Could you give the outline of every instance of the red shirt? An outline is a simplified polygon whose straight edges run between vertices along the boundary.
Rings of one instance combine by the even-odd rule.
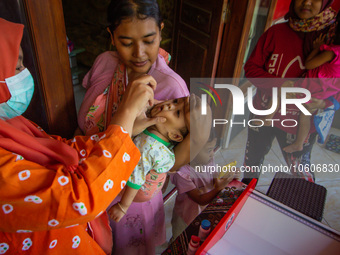
[[[285,80],[281,79],[270,79],[274,78],[301,78],[305,71],[303,49],[303,39],[289,27],[288,22],[284,22],[270,27],[260,38],[250,57],[244,67],[246,76],[257,88],[257,92],[253,99],[253,104],[256,109],[261,110],[270,108],[269,104],[272,96],[272,87],[280,87]],[[294,106],[296,105],[287,105],[287,113],[285,116],[281,115],[281,111],[279,109],[273,118],[274,119],[280,119],[274,123],[275,126],[289,133],[295,134],[297,131],[297,127],[283,127],[280,122],[286,119],[293,119],[297,121],[300,113],[299,109]],[[331,101],[325,99],[326,107],[333,105]],[[340,101],[340,92],[334,96],[337,101]],[[310,133],[315,132],[315,126],[311,125]]]
[[[254,108],[260,110],[267,109],[271,106],[269,105],[272,95],[272,87],[280,87],[284,81],[283,79],[270,79],[273,78],[294,78],[301,77],[304,72],[303,40],[289,27],[288,23],[282,23],[270,27],[260,38],[250,57],[244,67],[246,77],[257,87],[257,91],[253,101]],[[284,119],[293,119],[298,120],[299,110],[293,105],[287,105],[287,112],[286,116],[281,116],[280,110],[276,113],[273,119],[279,119],[280,121]],[[290,133],[296,133],[296,128],[290,128],[284,127],[278,122],[274,122],[274,125]],[[251,79],[253,78],[260,78],[258,79]]]

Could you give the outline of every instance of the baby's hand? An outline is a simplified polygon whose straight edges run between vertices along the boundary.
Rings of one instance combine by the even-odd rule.
[[[326,34],[320,34],[320,36],[314,40],[313,45],[314,50],[316,48],[321,48],[319,47],[323,44],[325,44],[325,42]]]
[[[118,222],[125,216],[125,212],[123,212],[123,211],[118,204],[119,203],[115,204],[108,210],[108,215],[109,213],[110,218],[117,222]]]

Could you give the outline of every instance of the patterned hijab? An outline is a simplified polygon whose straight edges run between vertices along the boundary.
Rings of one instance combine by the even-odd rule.
[[[306,20],[301,20],[296,14],[294,8],[295,4],[295,0],[292,0],[289,8],[289,12],[285,15],[285,19],[288,19],[289,24],[292,29],[297,32],[300,37],[304,39],[304,55],[306,56],[310,53],[313,48],[313,41],[321,34],[327,34],[326,39],[328,44],[334,35],[335,24],[336,18],[336,12],[330,7],[334,0],[323,0],[320,12],[316,16]]]
[[[1,148],[24,157],[25,159],[39,164],[45,166],[60,163],[66,166],[69,170],[73,170],[78,164],[78,154],[76,150],[61,141],[55,140],[40,129],[34,124],[22,116],[19,116],[5,121],[0,119],[0,148]],[[0,18],[0,29],[1,33],[0,42],[0,54],[1,58],[0,67],[0,80],[13,76],[15,73],[15,69],[19,54],[19,48],[23,33],[23,25],[10,22]],[[6,102],[10,97],[6,83],[0,83],[0,103]]]

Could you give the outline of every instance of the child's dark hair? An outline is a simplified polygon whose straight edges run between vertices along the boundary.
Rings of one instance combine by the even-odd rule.
[[[111,0],[107,10],[107,14],[109,25],[110,32],[114,32],[116,28],[120,25],[122,21],[126,19],[130,19],[136,17],[142,20],[149,18],[154,18],[160,29],[163,19],[162,18],[159,6],[156,0]]]
[[[334,40],[333,39],[333,44],[338,45],[340,45],[340,12],[338,12],[336,19],[337,27],[336,25]]]

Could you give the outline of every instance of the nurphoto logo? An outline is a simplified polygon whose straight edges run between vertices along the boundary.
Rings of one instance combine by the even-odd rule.
[[[232,79],[217,79],[212,82],[211,79],[203,79],[204,82],[199,79],[193,79],[192,83],[191,91],[196,91],[200,95],[202,103],[201,106],[201,115],[207,115],[208,99],[208,95],[216,107],[218,104],[216,98],[217,98],[221,106],[228,106],[227,102],[223,102],[221,98],[232,100],[232,115],[245,115],[245,107],[248,107],[250,113],[251,113],[255,116],[265,116],[274,113],[279,106],[279,111],[281,115],[285,116],[289,110],[289,107],[298,108],[304,115],[312,115],[303,104],[311,100],[311,95],[310,91],[304,88],[294,87],[282,87],[280,94],[278,88],[273,86],[271,90],[272,101],[268,108],[262,109],[255,109],[253,102],[253,87],[248,87],[246,96],[240,88],[232,83]],[[243,121],[235,123],[221,116],[223,118],[213,118],[213,128],[217,125],[240,125],[252,127],[260,127],[264,124],[263,120],[254,118],[250,119],[245,118]],[[283,127],[294,127],[298,125],[297,120],[286,118],[282,120],[276,119],[264,119],[272,124],[270,125],[274,127],[274,123],[279,121]],[[288,97],[289,94],[299,95],[299,97]],[[208,84],[213,84],[213,86],[207,85]],[[229,98],[226,93],[230,94]]]

